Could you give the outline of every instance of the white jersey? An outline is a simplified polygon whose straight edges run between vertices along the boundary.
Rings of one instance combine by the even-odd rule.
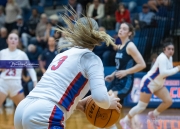
[[[91,51],[87,49],[71,48],[71,49],[59,54],[55,57],[45,73],[37,85],[30,93],[27,97],[35,97],[45,99],[47,99],[61,106],[65,109],[65,114],[67,119],[70,116],[77,105],[79,100],[83,98],[87,93],[90,88],[92,97],[98,105],[105,108],[109,108],[110,104],[109,96],[107,92],[107,90],[105,86],[103,68],[102,61]],[[85,61],[82,61],[82,57],[83,59]]]
[[[11,51],[7,48],[0,51],[0,60],[29,60],[25,52],[22,51],[18,49],[14,50],[16,51]],[[1,73],[0,77],[3,79],[21,79],[22,75],[22,68],[13,68],[11,69],[6,69],[2,72]],[[30,75],[32,80],[35,81],[37,81],[37,77],[34,69],[33,68],[29,68],[27,69]]]
[[[158,85],[162,86],[164,84],[166,77],[170,76],[178,72],[180,70],[177,67],[173,68],[172,59],[172,57],[171,57],[168,59],[166,55],[163,53],[161,53],[157,58],[153,66],[150,71],[146,74],[146,78],[147,77],[151,79]]]

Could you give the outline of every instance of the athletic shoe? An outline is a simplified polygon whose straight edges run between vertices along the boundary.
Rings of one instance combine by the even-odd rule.
[[[157,127],[159,127],[158,119],[157,116],[154,115],[152,111],[148,113],[148,118],[152,121],[150,122],[154,122],[152,123]]]
[[[131,126],[131,122],[129,121],[125,121],[124,118],[120,120],[120,124],[122,127],[122,129],[132,129]]]

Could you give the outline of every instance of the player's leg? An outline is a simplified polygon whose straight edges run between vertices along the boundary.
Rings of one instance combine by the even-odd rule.
[[[24,93],[23,86],[22,88],[21,80],[10,80],[7,82],[9,87],[10,87],[9,90],[9,95],[13,101],[16,105],[16,107],[19,103],[21,101],[25,98]]]
[[[158,106],[156,110],[161,113],[162,112],[166,110],[166,109],[172,105],[172,99],[169,92],[166,87],[164,87],[162,88],[156,92],[154,94],[161,99],[162,99],[163,102]]]
[[[7,96],[7,93],[6,95],[3,91],[2,93],[0,89],[0,109]]]
[[[20,93],[15,96],[11,98],[16,105],[17,106],[25,97],[24,96],[24,92],[23,92],[21,93]]]
[[[1,109],[2,111],[1,107],[3,103],[8,95],[8,88],[5,81],[2,79],[0,79],[0,114],[2,112]]]
[[[152,94],[149,88],[148,89],[148,85],[151,85],[151,83],[149,79],[144,79],[141,83],[142,86],[140,95],[140,99],[137,105],[131,109],[127,115],[121,120],[120,121],[121,126],[124,128],[131,129],[131,120],[135,115],[140,113],[144,111],[146,108],[149,102],[152,95]]]
[[[155,126],[159,126],[157,119],[157,117],[160,113],[164,111],[169,107],[172,105],[172,99],[166,87],[164,87],[154,93],[155,95],[161,99],[162,99],[163,102],[158,106],[155,110],[148,113],[148,117],[151,119]]]

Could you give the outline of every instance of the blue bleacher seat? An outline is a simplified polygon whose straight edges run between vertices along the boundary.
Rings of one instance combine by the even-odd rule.
[[[133,40],[134,44],[137,46],[138,46],[139,38],[140,37],[135,37]]]
[[[108,30],[106,31],[107,33],[108,34],[112,37],[117,34],[115,31],[116,30]]]
[[[57,5],[67,5],[68,4],[68,0],[57,0]]]
[[[135,34],[134,38],[135,37],[139,37],[140,35],[140,31],[136,31]]]
[[[141,12],[142,12],[142,6],[137,6],[137,8],[136,8],[138,13]]]

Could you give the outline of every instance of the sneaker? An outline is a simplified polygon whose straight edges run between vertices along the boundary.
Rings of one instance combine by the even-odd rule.
[[[122,129],[132,129],[131,126],[131,122],[129,121],[125,121],[124,118],[120,120],[120,124],[122,127]]]
[[[159,127],[159,125],[157,116],[154,115],[152,111],[148,113],[148,117],[153,124],[157,127]]]
[[[13,101],[11,99],[7,98],[6,101],[5,105],[3,106],[8,107],[13,107],[14,105]]]

